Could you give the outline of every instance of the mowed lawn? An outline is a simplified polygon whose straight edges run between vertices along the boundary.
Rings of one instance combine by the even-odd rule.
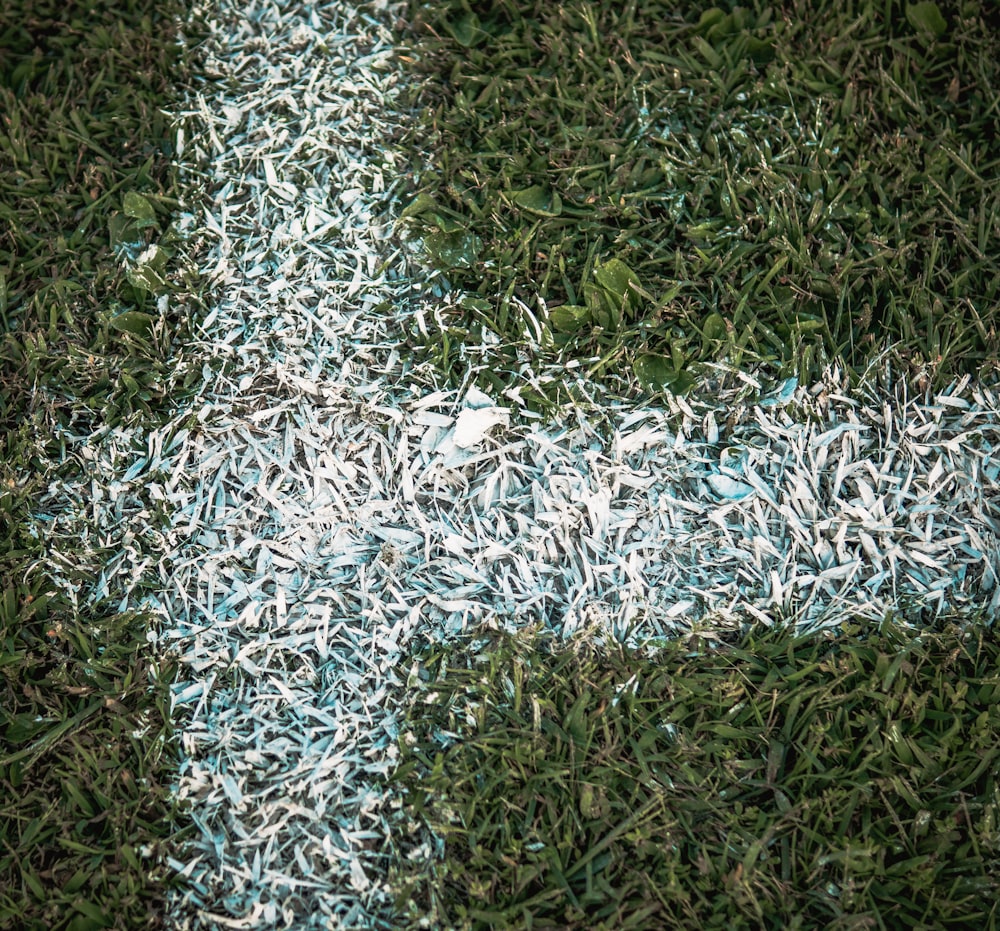
[[[168,291],[169,227],[176,205],[168,117],[173,81],[185,70],[175,47],[182,4],[126,0],[6,0],[0,7],[0,927],[49,931],[152,928],[163,924],[164,867],[162,842],[172,831],[167,787],[176,764],[169,738],[169,662],[153,655],[146,638],[148,618],[117,612],[115,592],[94,598],[103,563],[121,554],[123,528],[105,528],[71,540],[60,538],[44,502],[49,485],[80,476],[79,441],[103,429],[141,428],[178,399],[170,350],[188,326],[182,303],[156,304]],[[136,256],[159,243],[159,270],[133,267]]]
[[[919,393],[941,390],[963,375],[995,382],[998,353],[997,102],[1000,98],[1000,17],[993,3],[782,3],[713,8],[707,4],[410,1],[397,34],[424,114],[406,141],[415,168],[401,228],[449,295],[428,329],[411,331],[403,348],[437,363],[443,381],[475,381],[493,394],[514,387],[540,412],[574,399],[566,366],[641,404],[664,391],[693,392],[717,371],[746,371],[765,387],[793,375],[805,385],[838,359],[856,385],[871,365]],[[544,928],[995,928],[1000,897],[1000,647],[991,616],[942,617],[928,627],[903,606],[875,630],[853,622],[819,635],[759,627],[626,648],[590,632],[567,643],[536,629],[515,636],[479,631],[449,644],[429,644],[400,667],[417,670],[400,737],[401,765],[389,788],[402,794],[405,841],[392,847],[399,927]],[[150,426],[184,395],[174,359],[198,306],[199,281],[176,266],[169,227],[180,206],[166,110],[189,67],[175,49],[179,3],[6,0],[0,18],[0,928],[68,929],[156,927],[164,922],[165,851],[182,851],[185,826],[165,789],[175,771],[167,689],[173,670],[146,642],[148,618],[116,611],[116,597],[93,598],[102,563],[118,550],[113,535],[59,542],[60,562],[44,532],[46,489],[79,474],[73,441],[105,428]]]
[[[415,167],[401,233],[438,277],[442,308],[412,333],[412,344],[457,386],[470,379],[498,394],[513,387],[543,414],[570,400],[588,410],[593,394],[577,392],[575,376],[584,371],[614,394],[654,401],[662,389],[696,395],[734,371],[753,376],[758,397],[789,376],[808,386],[834,361],[847,382],[890,400],[898,387],[928,398],[965,376],[996,384],[998,339],[1000,21],[996,5],[881,2],[744,4],[514,0],[425,3],[408,4],[407,60],[420,78],[412,100],[426,109],[410,139]],[[406,795],[407,830],[429,827],[423,850],[403,844],[396,886],[412,927],[507,928],[994,928],[998,923],[1000,646],[991,616],[939,618],[932,627],[902,604],[879,628],[845,615],[839,628],[808,634],[766,625],[625,650],[590,631],[565,644],[535,629],[515,636],[482,631],[451,645],[431,644],[414,659],[420,673],[403,732],[397,786]],[[435,842],[444,860],[426,859]]]

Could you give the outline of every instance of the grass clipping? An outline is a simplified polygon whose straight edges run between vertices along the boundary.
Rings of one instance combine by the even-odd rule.
[[[993,927],[1000,888],[1000,801],[996,778],[1000,746],[1000,640],[992,629],[910,635],[889,624],[863,641],[765,630],[729,644],[697,638],[669,643],[653,656],[578,642],[557,649],[537,636],[490,635],[473,646],[430,648],[419,660],[418,687],[401,737],[402,763],[395,778],[406,798],[407,837],[423,823],[443,846],[443,860],[430,864],[428,849],[412,850],[395,882],[401,908],[413,927],[496,928],[728,928]]]

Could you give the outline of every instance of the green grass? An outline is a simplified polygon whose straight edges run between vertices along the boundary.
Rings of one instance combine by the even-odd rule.
[[[80,436],[125,423],[144,425],[173,401],[172,342],[183,333],[190,307],[178,299],[161,308],[171,254],[169,222],[173,209],[168,120],[160,110],[171,101],[170,81],[180,75],[173,23],[182,12],[181,4],[136,0],[7,0],[0,7],[0,928],[73,930],[156,927],[161,923],[165,872],[160,856],[171,809],[165,784],[174,770],[168,714],[169,664],[155,664],[146,641],[147,617],[118,614],[112,599],[80,609],[53,578],[46,543],[30,531],[48,483],[78,475],[65,433]],[[85,604],[115,543],[99,548],[81,542],[75,567],[61,569]]]
[[[413,97],[426,114],[403,143],[415,171],[402,225],[432,263],[461,294],[411,340],[457,383],[470,375],[495,392],[524,382],[519,369],[576,358],[584,370],[620,390],[688,390],[713,360],[809,380],[828,359],[843,358],[857,375],[888,345],[899,368],[921,388],[944,385],[963,372],[995,376],[1000,342],[1000,160],[996,145],[1000,73],[1000,9],[990,0],[936,5],[888,0],[751,2],[740,6],[636,0],[410,2],[404,36],[413,73],[425,83]]]
[[[930,4],[793,2],[735,10],[668,3],[411,2],[414,68],[430,80],[419,101],[432,107],[407,144],[430,155],[417,169],[405,222],[452,284],[469,293],[412,340],[457,381],[471,373],[494,391],[517,383],[519,368],[575,359],[612,386],[687,389],[712,359],[808,376],[826,358],[842,355],[857,371],[885,344],[919,385],[944,383],[962,371],[993,374],[997,361],[998,161],[993,155],[1000,88],[1000,22],[995,5],[965,1],[938,22]],[[998,643],[992,628],[904,634],[892,626],[864,637],[798,639],[790,632],[754,632],[741,639],[667,643],[653,655],[525,637],[427,649],[406,725],[397,782],[407,801],[404,816],[443,838],[444,861],[404,860],[395,878],[402,912],[441,927],[996,927],[998,865]],[[44,544],[29,531],[48,483],[76,475],[62,435],[155,421],[178,389],[171,349],[186,333],[187,302],[168,301],[174,191],[164,107],[179,71],[170,26],[180,0],[7,0],[0,8],[0,927],[77,931],[158,926],[166,878],[161,856],[170,824],[169,665],[155,666],[145,640],[147,618],[117,613],[110,601],[79,610],[52,578]],[[85,604],[106,552],[82,547],[71,575]]]
[[[394,877],[403,928],[702,929],[993,929],[1000,924],[1000,643],[995,630],[946,628],[919,634],[888,623],[868,636],[797,635],[786,629],[669,642],[651,653],[594,644],[592,637],[561,645],[536,634],[485,634],[481,640],[427,648],[418,655],[420,674],[400,735],[401,764],[394,779],[405,800],[401,838],[427,825],[443,840],[444,857],[434,862],[416,850]]]
[[[513,388],[543,410],[573,395],[569,365],[627,396],[691,390],[722,366],[809,382],[836,359],[856,384],[878,359],[923,393],[967,374],[994,381],[1000,352],[1000,6],[987,0],[943,4],[879,0],[669,4],[660,0],[410,1],[402,30],[422,117],[401,143],[413,173],[398,232],[436,272],[437,307],[416,316],[407,342],[457,386],[471,379],[494,394]],[[403,928],[986,929],[1000,925],[1000,639],[983,617],[978,625],[919,631],[889,622],[879,631],[800,636],[788,629],[671,642],[645,652],[526,634],[431,646],[412,657],[421,672],[405,714],[395,786],[402,798],[398,867],[393,881]]]

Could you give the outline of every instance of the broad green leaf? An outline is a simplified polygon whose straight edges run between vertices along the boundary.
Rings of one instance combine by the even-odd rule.
[[[91,917],[82,915],[78,915],[72,919],[66,927],[67,931],[101,931],[111,925]]]
[[[690,238],[700,240],[710,240],[715,237],[721,224],[720,220],[710,220],[697,224],[693,224],[687,227],[686,233]]]
[[[63,886],[63,892],[70,895],[74,894],[86,885],[92,878],[89,872],[83,869],[78,869],[69,880],[66,881]]]
[[[458,304],[463,308],[481,313],[487,313],[493,309],[493,305],[488,301],[482,298],[476,297],[474,295],[466,294],[461,297]]]
[[[446,25],[447,30],[461,46],[468,48],[478,43],[483,35],[478,16],[473,11],[468,11],[454,21],[449,21]]]
[[[712,312],[706,319],[703,326],[703,334],[705,339],[709,341],[724,340],[727,335],[727,327],[725,321],[720,314]]]
[[[811,314],[795,314],[793,322],[789,324],[779,323],[775,325],[775,332],[785,337],[796,334],[819,331],[823,329],[826,325],[825,321]]]
[[[701,13],[697,27],[698,34],[704,34],[713,28],[724,22],[728,17],[725,11],[717,7],[712,7]]]
[[[447,217],[437,213],[431,213],[426,222],[435,227],[440,232],[450,234],[464,232],[466,228],[459,220]]]
[[[676,395],[683,395],[690,391],[694,386],[696,382],[695,377],[692,373],[685,369],[677,369],[675,376],[669,387],[672,392]]]
[[[139,394],[141,390],[141,387],[138,381],[124,370],[119,373],[119,378],[121,382],[128,390],[128,396],[133,397]]]
[[[170,289],[163,276],[153,267],[147,264],[143,264],[126,267],[126,276],[130,284],[137,289],[158,295]]]
[[[426,193],[420,193],[400,214],[400,219],[416,216],[436,209],[437,205],[433,197]]]
[[[474,265],[483,246],[482,240],[476,235],[464,229],[451,232],[440,231],[428,234],[423,241],[424,248],[435,265],[441,269],[468,268]]]
[[[634,289],[638,287],[638,277],[625,263],[618,259],[612,259],[595,269],[594,276],[598,283],[605,289],[620,300],[633,297]]]
[[[591,321],[591,311],[585,306],[564,304],[549,311],[549,321],[554,330],[565,333],[575,333]]]
[[[33,871],[30,864],[21,870],[21,878],[39,901],[45,901],[50,898],[50,894],[41,883],[37,876]]]
[[[5,738],[11,745],[25,742],[33,738],[38,734],[46,729],[48,722],[44,719],[38,720],[38,715],[26,714],[15,715],[6,729]]]
[[[940,11],[938,5],[930,0],[913,4],[906,4],[906,16],[911,25],[919,32],[925,33],[937,38],[943,35],[947,29],[947,24]]]
[[[108,220],[109,235],[111,246],[116,249],[123,249],[127,251],[138,253],[145,246],[139,231],[139,226],[135,220],[123,214],[115,213]]]
[[[677,372],[670,358],[657,354],[646,354],[636,358],[633,364],[633,369],[640,382],[647,388],[656,389],[667,387],[677,378]]]
[[[110,322],[112,327],[119,332],[127,332],[143,338],[149,338],[154,321],[151,315],[138,311],[126,311],[112,317]]]
[[[727,14],[718,8],[713,8],[703,13],[697,28],[697,33],[707,38],[715,45],[743,32],[748,25],[749,15],[747,11],[740,7],[736,7],[732,12]]]
[[[72,907],[81,913],[70,922],[69,927],[75,931],[97,931],[104,928],[111,927],[114,923],[106,911],[94,903],[80,899],[75,899]]]
[[[136,220],[139,228],[156,224],[156,216],[154,208],[147,198],[135,192],[126,192],[123,201],[123,210],[126,215]]]
[[[558,193],[550,190],[540,185],[536,185],[512,194],[512,201],[521,208],[533,214],[545,217],[556,217],[562,213],[562,203]]]
[[[582,289],[586,305],[595,323],[606,330],[613,331],[617,330],[622,322],[625,299],[603,287],[588,281]]]

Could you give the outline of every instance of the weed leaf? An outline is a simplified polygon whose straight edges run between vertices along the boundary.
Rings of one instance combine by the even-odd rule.
[[[918,31],[929,35],[935,38],[939,38],[947,31],[947,25],[937,4],[931,0],[926,0],[915,4],[906,4],[906,16],[911,25]]]
[[[536,185],[517,192],[512,196],[513,203],[532,214],[544,217],[558,217],[562,212],[562,202],[558,194],[539,185]]]

